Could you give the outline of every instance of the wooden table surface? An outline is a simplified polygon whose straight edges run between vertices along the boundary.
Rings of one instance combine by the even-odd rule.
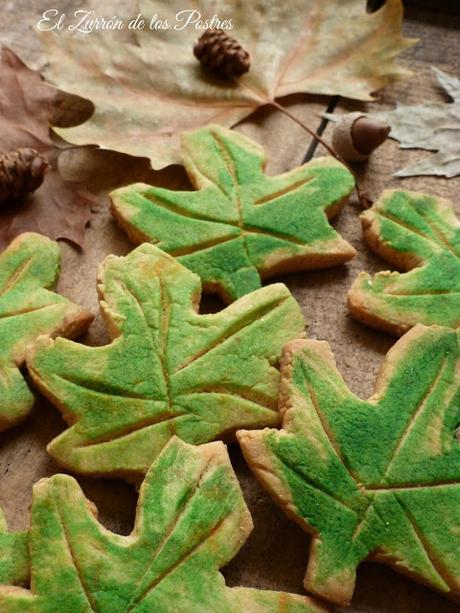
[[[309,337],[328,340],[335,353],[338,365],[351,389],[363,399],[372,393],[375,378],[383,357],[394,342],[393,338],[373,331],[351,320],[345,308],[346,292],[359,270],[374,272],[388,268],[384,262],[370,253],[362,241],[358,205],[354,196],[334,225],[358,251],[358,256],[348,265],[325,271],[290,275],[283,278],[300,303],[309,324]],[[82,253],[62,242],[63,264],[58,291],[98,313],[95,283],[97,265],[108,253],[127,254],[132,247],[108,214],[106,193],[118,185],[140,180],[174,187],[182,184],[184,178],[181,168],[154,173],[145,162],[109,152],[95,151],[75,153],[67,159],[68,173],[83,172],[91,189],[100,195],[102,204],[93,215]],[[256,526],[246,545],[224,571],[228,583],[303,593],[302,580],[308,556],[309,538],[296,526],[287,520],[253,478],[237,447],[232,445],[230,453]],[[45,445],[65,428],[59,414],[44,398],[37,398],[35,409],[25,423],[0,435],[0,506],[4,508],[11,531],[28,527],[32,485],[41,478],[59,472],[59,468],[45,452]],[[378,103],[370,104],[369,109],[391,108],[396,100],[403,103],[420,103],[425,100],[448,100],[436,85],[430,70],[431,64],[453,74],[460,76],[459,17],[410,7],[406,12],[404,30],[407,36],[420,38],[420,43],[403,54],[401,61],[413,70],[414,77],[384,90]],[[442,597],[378,564],[365,562],[359,569],[356,590],[349,612],[452,613],[460,608]],[[391,173],[429,152],[400,150],[394,141],[388,140],[367,164],[357,167],[366,190],[375,198],[385,187],[398,187],[425,191],[456,200],[460,178],[449,180],[431,177],[396,179]],[[268,173],[278,173],[299,164],[309,148],[310,140],[295,124],[277,112],[263,110],[237,128],[266,146],[269,158]],[[44,0],[1,0],[0,41],[9,45],[33,66],[39,66],[43,59],[32,28],[37,16],[52,4]],[[117,533],[128,534],[132,527],[136,498],[134,488],[121,481],[78,478],[87,496],[98,505],[101,523]],[[292,96],[285,100],[291,111],[317,129],[321,114],[331,101],[327,97]],[[98,346],[108,341],[99,314],[83,342]],[[362,104],[339,100],[335,112],[367,108]],[[60,0],[59,8],[73,10],[86,6],[85,1]],[[217,300],[209,299],[206,308],[219,308]],[[319,145],[312,155],[324,155]],[[331,126],[327,125],[324,136],[330,137]],[[99,13],[103,11],[104,2],[99,2]]]

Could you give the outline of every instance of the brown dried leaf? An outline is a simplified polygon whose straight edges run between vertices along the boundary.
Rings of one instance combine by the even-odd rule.
[[[81,182],[67,181],[61,174],[58,165],[59,150],[50,138],[49,129],[50,120],[54,113],[57,90],[44,83],[39,73],[28,68],[10,49],[3,47],[0,52],[0,130],[2,137],[0,143],[0,154],[22,147],[31,147],[42,153],[48,160],[50,167],[41,186],[23,200],[7,202],[0,205],[0,249],[7,245],[15,237],[25,231],[35,231],[55,239],[66,239],[81,246],[84,239],[84,232],[90,216],[90,206],[94,199]]]
[[[194,28],[174,29],[177,13],[184,10],[183,0],[139,0],[140,8],[147,25],[154,14],[172,26],[165,30],[144,29],[134,33],[137,44],[126,42],[126,32],[92,32],[84,41],[67,33],[45,33],[44,40],[50,64],[46,76],[61,89],[91,99],[96,109],[90,120],[80,126],[60,131],[65,138],[77,144],[96,143],[102,147],[137,156],[149,156],[155,169],[179,162],[179,134],[212,122],[231,127],[258,108],[284,96],[295,93],[335,94],[370,101],[372,92],[408,73],[394,63],[394,57],[414,42],[401,36],[402,0],[390,0],[377,12],[368,14],[365,0],[328,0],[293,0],[280,4],[274,0],[237,2],[194,0],[186,5],[188,10],[196,9],[207,19],[216,14],[222,19],[232,19],[234,26],[232,33],[251,54],[251,70],[237,81],[223,82],[205,73],[193,55],[192,48],[201,31]],[[111,12],[104,2],[104,14]]]

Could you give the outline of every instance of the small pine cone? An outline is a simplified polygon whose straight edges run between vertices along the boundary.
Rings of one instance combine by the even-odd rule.
[[[250,66],[250,56],[238,42],[233,38],[227,35],[226,32],[220,29],[209,29],[204,32],[198,40],[194,47],[193,51],[195,56],[205,68],[222,78],[238,77],[247,72]]]
[[[45,173],[50,166],[44,156],[34,149],[28,148],[21,148],[0,156],[0,203],[9,199],[15,199],[20,198],[35,190],[42,184]]]

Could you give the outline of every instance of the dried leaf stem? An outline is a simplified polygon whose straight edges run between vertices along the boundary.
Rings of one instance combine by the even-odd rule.
[[[331,155],[348,169],[355,179],[355,187],[360,205],[364,208],[368,208],[370,203],[369,198],[361,188],[359,182],[356,172],[351,167],[334,149],[322,136],[318,134],[304,122],[294,115],[282,105],[275,100],[271,100],[270,104],[288,117],[297,124],[323,146]]]

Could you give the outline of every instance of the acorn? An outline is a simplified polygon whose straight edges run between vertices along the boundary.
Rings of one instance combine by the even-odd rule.
[[[376,119],[368,117],[359,112],[344,114],[335,126],[332,137],[332,145],[336,152],[347,162],[365,161],[373,151],[379,147],[387,138],[390,132],[391,128],[387,125]]]

